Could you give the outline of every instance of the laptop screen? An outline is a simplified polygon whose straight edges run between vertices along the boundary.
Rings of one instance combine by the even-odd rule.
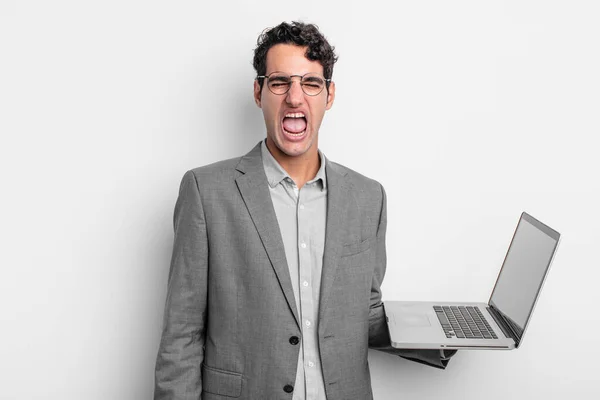
[[[523,331],[531,314],[548,269],[557,246],[560,234],[537,220],[526,213],[523,213],[517,227],[490,299],[490,304],[507,317]]]

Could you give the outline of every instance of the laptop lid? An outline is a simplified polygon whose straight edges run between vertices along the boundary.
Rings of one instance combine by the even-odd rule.
[[[523,211],[516,229],[489,301],[490,311],[502,328],[508,330],[518,348],[526,329],[560,240],[560,234]]]

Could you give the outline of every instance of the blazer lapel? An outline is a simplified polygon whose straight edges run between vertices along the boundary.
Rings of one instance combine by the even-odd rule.
[[[346,173],[341,173],[337,167],[327,160],[326,165],[327,187],[327,211],[326,232],[324,250],[321,287],[319,305],[319,319],[323,315],[331,288],[335,278],[342,241],[343,227],[343,219],[349,204],[349,197],[352,193],[349,189],[349,184],[345,177]]]
[[[282,240],[278,222],[270,195],[269,188],[262,161],[260,142],[251,151],[242,158],[236,168],[244,174],[236,178],[236,183],[268,256],[289,306],[299,327],[300,326],[297,308],[286,258],[284,245]]]

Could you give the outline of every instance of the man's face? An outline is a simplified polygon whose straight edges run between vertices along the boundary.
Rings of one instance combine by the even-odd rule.
[[[267,143],[273,153],[273,143],[281,154],[276,155],[295,157],[303,155],[307,156],[317,153],[318,145],[318,133],[325,111],[331,108],[335,95],[335,84],[331,82],[328,93],[326,88],[319,94],[315,96],[309,96],[303,92],[298,77],[293,77],[291,87],[287,93],[282,95],[273,94],[267,86],[267,82],[265,78],[262,90],[256,80],[254,84],[254,97],[258,106],[262,108],[267,132]],[[277,44],[268,50],[266,75],[276,72],[282,72],[289,75],[304,75],[308,73],[317,73],[323,77],[323,66],[317,61],[311,61],[305,57],[306,48],[289,44]],[[301,115],[297,113],[303,114],[304,118],[293,118]]]

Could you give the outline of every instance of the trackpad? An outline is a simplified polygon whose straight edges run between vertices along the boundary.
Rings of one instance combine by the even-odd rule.
[[[402,314],[397,316],[396,314],[395,319],[399,327],[427,327],[431,326],[428,316],[425,314]]]

